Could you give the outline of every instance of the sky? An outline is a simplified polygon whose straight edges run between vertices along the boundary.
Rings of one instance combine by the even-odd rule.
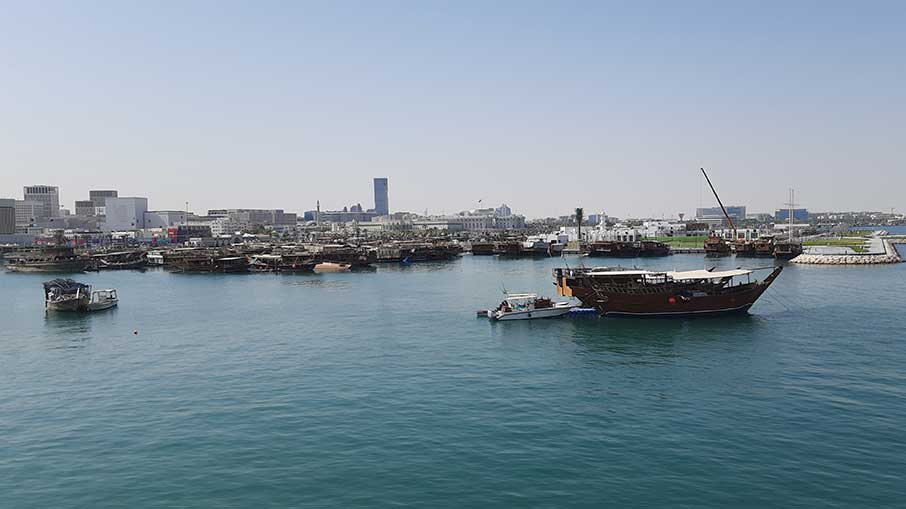
[[[906,2],[798,2],[414,1],[54,1],[28,2],[0,0],[0,197],[21,198],[24,184],[59,185],[64,206],[87,197],[89,189],[118,189],[121,196],[146,196],[153,210],[190,208],[199,214],[211,208],[282,208],[292,212],[356,204],[373,207],[372,177],[389,177],[391,210],[437,214],[502,203],[529,217],[564,216],[577,206],[619,217],[670,217],[716,203],[701,182],[699,167],[706,167],[725,204],[746,204],[751,212],[780,208],[794,187],[798,204],[811,210],[906,210],[906,169],[902,163],[906,136]]]

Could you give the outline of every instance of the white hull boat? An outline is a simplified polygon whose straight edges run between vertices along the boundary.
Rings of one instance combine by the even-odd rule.
[[[493,321],[504,321],[554,318],[563,316],[570,312],[575,306],[569,302],[553,302],[549,299],[539,297],[535,294],[508,294],[502,303],[495,309],[487,311],[487,317]]]
[[[116,289],[107,289],[93,292],[87,308],[88,311],[99,311],[109,309],[118,306],[118,299]]]

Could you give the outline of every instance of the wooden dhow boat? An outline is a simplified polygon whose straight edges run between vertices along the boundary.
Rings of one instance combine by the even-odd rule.
[[[139,250],[134,251],[130,251],[103,253],[95,254],[93,257],[96,263],[95,267],[99,270],[116,270],[139,269],[144,268],[147,264],[147,260],[145,251]]]
[[[45,298],[45,309],[53,311],[87,311],[91,300],[91,289],[90,285],[83,284],[70,279],[54,279],[43,283]]]
[[[762,281],[751,281],[753,270],[739,269],[723,271],[703,270],[660,272],[646,270],[602,267],[587,269],[558,268],[554,270],[554,276],[559,295],[579,298],[584,307],[593,307],[602,315],[649,316],[689,316],[712,315],[747,312],[780,274],[782,267],[778,266]]]
[[[46,273],[74,273],[83,272],[91,266],[91,259],[76,254],[73,248],[65,246],[54,246],[16,253],[10,257],[6,267],[9,272]]]

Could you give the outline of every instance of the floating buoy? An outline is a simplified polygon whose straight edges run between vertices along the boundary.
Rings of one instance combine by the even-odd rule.
[[[139,333],[139,332],[137,329],[133,331],[134,336],[135,335],[138,335]]]

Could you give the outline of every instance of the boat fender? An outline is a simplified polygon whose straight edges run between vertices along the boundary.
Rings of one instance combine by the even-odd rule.
[[[668,299],[668,303],[672,305],[675,305],[677,301],[675,297],[674,296],[670,296]]]

